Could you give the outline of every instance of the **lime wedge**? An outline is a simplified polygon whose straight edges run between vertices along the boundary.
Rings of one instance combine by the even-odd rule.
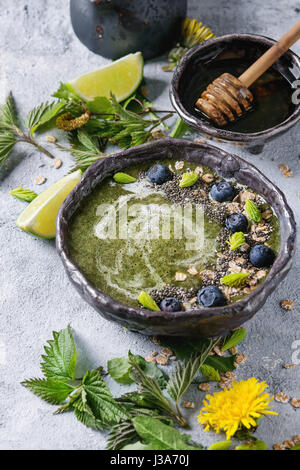
[[[43,238],[55,238],[55,227],[57,214],[62,203],[66,197],[81,179],[81,171],[79,170],[64,177],[52,185],[33,200],[19,216],[16,223],[18,227],[27,232]]]
[[[114,62],[95,71],[90,72],[68,82],[67,86],[84,99],[88,101],[92,100],[96,97],[103,96],[109,98],[111,91],[119,102],[124,100],[127,98],[137,89],[141,82],[143,77],[143,56],[139,51],[137,53],[128,55]]]

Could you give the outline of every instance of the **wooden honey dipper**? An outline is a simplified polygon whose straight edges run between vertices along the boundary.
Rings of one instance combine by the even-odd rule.
[[[224,73],[212,82],[201,95],[196,103],[196,107],[211,119],[215,123],[219,126],[224,126],[239,117],[252,106],[253,96],[248,88],[268,69],[300,38],[300,21],[292,28],[276,43],[269,49],[238,78],[228,73]]]

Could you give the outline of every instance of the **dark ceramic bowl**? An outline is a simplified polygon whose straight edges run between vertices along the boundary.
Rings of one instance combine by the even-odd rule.
[[[141,51],[145,60],[155,57],[170,49],[180,34],[181,24],[186,15],[187,0],[71,0],[70,5],[71,22],[76,35],[83,44],[94,52],[106,57],[116,59],[133,52]]]
[[[260,35],[244,34],[231,34],[206,41],[202,44],[195,47],[186,53],[180,62],[173,76],[170,92],[171,101],[175,109],[183,120],[190,126],[200,133],[225,142],[229,141],[240,145],[244,145],[251,153],[259,153],[266,142],[282,134],[297,123],[300,118],[300,104],[296,105],[293,111],[286,120],[279,124],[264,131],[252,133],[245,133],[235,132],[217,127],[199,114],[193,113],[187,104],[187,100],[185,96],[188,85],[196,72],[199,73],[199,69],[205,71],[206,64],[217,61],[227,60],[225,58],[238,58],[241,60],[246,60],[252,63],[274,44],[274,40]],[[296,54],[289,50],[272,67],[281,74],[291,84],[296,80],[300,78],[300,59]]]
[[[223,335],[247,321],[261,308],[270,295],[290,269],[295,247],[296,226],[293,214],[287,203],[284,194],[255,167],[239,157],[227,153],[213,146],[181,140],[165,138],[154,142],[135,147],[94,163],[85,173],[82,179],[65,200],[58,214],[56,243],[58,252],[62,260],[68,276],[83,298],[99,312],[106,319],[116,321],[128,328],[145,334],[212,337],[218,335]],[[215,170],[224,177],[235,178],[238,182],[251,187],[265,198],[273,207],[280,221],[281,243],[280,251],[264,283],[247,297],[235,303],[223,307],[205,308],[197,310],[168,313],[162,311],[156,312],[144,309],[129,307],[106,295],[89,282],[83,273],[71,259],[68,247],[68,224],[75,211],[79,208],[85,197],[91,193],[96,185],[100,184],[106,178],[135,164],[149,162],[149,167],[152,161],[165,159],[184,160],[205,165]]]

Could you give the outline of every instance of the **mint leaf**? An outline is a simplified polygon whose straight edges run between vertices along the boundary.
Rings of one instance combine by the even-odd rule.
[[[83,379],[82,384],[86,394],[86,401],[92,412],[95,418],[105,425],[110,426],[125,420],[129,418],[130,416],[123,406],[117,403],[111,394],[105,382],[96,370],[87,371]]]
[[[194,171],[191,171],[184,173],[180,182],[179,185],[181,188],[193,186],[198,180],[199,179],[199,175]]]
[[[249,199],[247,199],[245,203],[245,209],[248,216],[253,222],[258,223],[260,222],[262,218],[261,213],[256,203]]]
[[[108,372],[113,379],[118,383],[123,384],[130,384],[134,382],[133,378],[130,375],[131,370],[131,366],[128,359],[126,358],[114,358],[110,360],[109,360],[107,364],[107,368]]]
[[[184,439],[182,434],[176,429],[168,425],[164,424],[159,420],[155,418],[147,417],[137,417],[132,420],[135,429],[137,433],[145,442],[153,447],[153,450],[197,450],[197,448],[191,446],[186,443],[186,439]]]
[[[245,328],[238,328],[240,329],[234,331],[230,337],[226,338],[221,349],[223,350],[221,351],[225,351],[239,344],[245,338],[247,333]]]
[[[60,404],[64,402],[72,391],[74,388],[61,381],[49,379],[41,379],[31,378],[33,379],[26,380],[21,383],[25,388],[27,388],[36,395],[49,403],[54,404]]]
[[[250,273],[249,272],[243,273],[245,272],[237,272],[239,273],[235,273],[229,274],[221,278],[221,283],[228,286],[233,287],[239,287],[244,284],[247,279],[250,275]]]
[[[133,177],[125,173],[120,172],[115,174],[114,174],[113,178],[117,183],[124,184],[132,183],[136,181],[136,178]]]
[[[230,246],[230,250],[232,251],[237,249],[241,247],[241,246],[245,244],[245,237],[243,232],[236,232],[231,236],[229,237],[229,241],[227,242]]]
[[[151,296],[151,295],[144,291],[142,291],[139,296],[139,301],[141,304],[141,305],[150,310],[156,311],[160,311],[160,309],[154,300]]]
[[[209,380],[214,381],[219,381],[221,380],[219,372],[208,364],[203,364],[200,368],[201,373]]]
[[[62,330],[59,332],[53,332],[53,340],[48,340],[48,346],[44,347],[46,354],[42,356],[43,361],[41,364],[41,369],[46,377],[49,379],[58,379],[62,380],[69,379],[74,379],[75,375],[76,359],[76,349],[74,339],[69,325],[67,328]]]
[[[27,202],[31,202],[33,200],[37,197],[37,195],[34,191],[20,187],[18,187],[14,189],[10,191],[9,190],[9,194],[18,199],[23,200]]]
[[[234,366],[236,355],[234,355],[230,357],[224,357],[216,355],[212,355],[214,356],[208,356],[206,360],[205,359],[205,364],[210,366],[214,368],[216,370],[220,372],[224,372],[231,371],[235,370],[235,366]]]
[[[232,443],[232,441],[231,440],[228,440],[224,441],[220,441],[215,443],[210,446],[209,446],[207,450],[212,450],[216,451],[221,450],[227,450],[231,447]]]

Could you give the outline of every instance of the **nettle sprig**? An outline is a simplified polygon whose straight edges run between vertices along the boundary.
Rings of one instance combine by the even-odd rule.
[[[65,104],[60,102],[43,103],[31,110],[26,117],[24,123],[22,123],[18,115],[13,98],[12,93],[9,94],[5,102],[1,107],[0,112],[0,166],[6,161],[15,145],[20,142],[30,144],[47,156],[47,157],[54,158],[54,156],[50,152],[34,139],[34,134],[37,129],[47,123],[56,115],[61,111]]]

